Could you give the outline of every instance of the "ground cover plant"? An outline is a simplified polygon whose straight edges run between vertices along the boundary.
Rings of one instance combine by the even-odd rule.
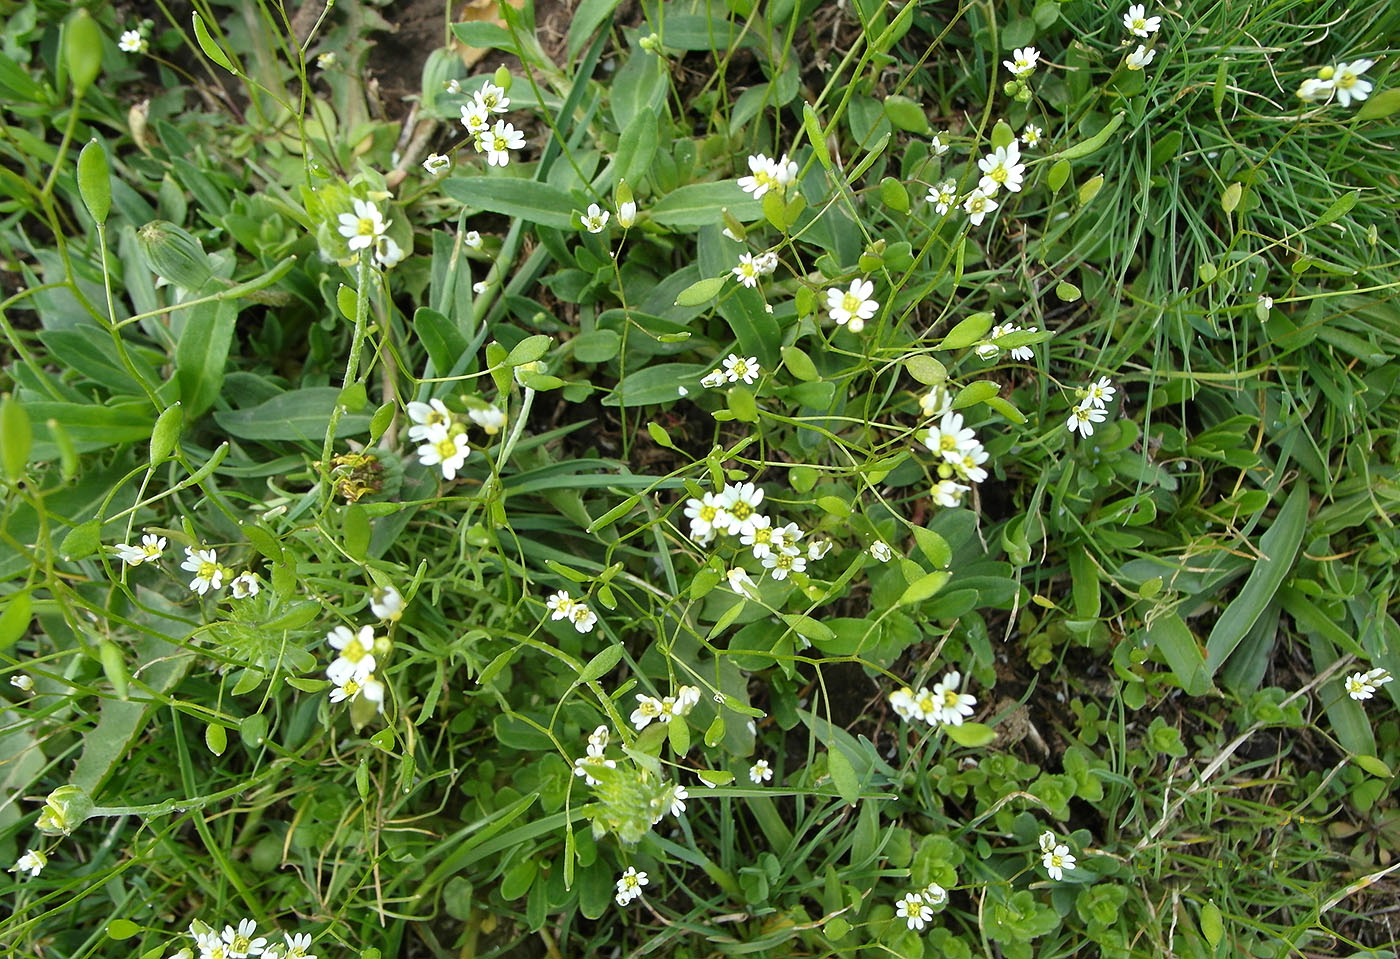
[[[1396,603],[1400,322],[1395,61],[1400,13],[1388,0],[1147,5],[769,0],[438,4],[13,0],[0,6],[3,510],[0,543],[0,836],[0,945],[9,955],[292,959],[311,956],[1394,956],[1400,929]]]

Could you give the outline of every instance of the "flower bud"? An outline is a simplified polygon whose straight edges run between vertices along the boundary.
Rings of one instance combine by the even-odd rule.
[[[199,290],[213,276],[208,257],[198,239],[174,223],[156,219],[142,227],[137,233],[138,243],[152,271],[169,282],[193,292]]]
[[[66,785],[55,790],[47,797],[45,805],[36,823],[36,827],[46,835],[68,835],[89,816],[94,806],[93,802],[86,792],[78,786]]]
[[[101,69],[103,46],[101,29],[85,8],[80,7],[66,26],[64,41],[64,52],[67,69],[73,86],[75,97],[81,97],[96,79]]]

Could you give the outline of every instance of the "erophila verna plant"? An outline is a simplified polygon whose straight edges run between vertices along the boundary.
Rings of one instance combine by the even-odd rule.
[[[0,522],[0,946],[16,955],[78,959],[117,949],[148,959],[641,956],[1046,957],[1385,956],[1397,948],[1397,619],[1400,234],[1394,217],[1399,9],[1393,3],[1159,4],[617,0],[419,5],[379,2],[134,5],[27,0],[2,7],[0,472],[7,494]]]

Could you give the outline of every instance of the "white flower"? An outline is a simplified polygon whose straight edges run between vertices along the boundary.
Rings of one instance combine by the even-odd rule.
[[[1266,294],[1261,294],[1257,300],[1256,313],[1259,314],[1261,319],[1266,319],[1268,314],[1272,309],[1274,304],[1273,298]]]
[[[375,265],[384,270],[390,269],[397,265],[404,258],[404,252],[391,237],[384,235],[376,238],[374,249],[374,259]]]
[[[795,523],[789,522],[784,527],[774,529],[771,544],[774,549],[795,555],[801,550],[795,544],[799,542],[805,534]]]
[[[1365,673],[1356,673],[1346,679],[1344,685],[1349,696],[1354,700],[1361,701],[1371,698],[1379,687],[1391,681],[1393,677],[1383,668],[1374,668]]]
[[[838,288],[828,288],[827,293],[827,302],[828,310],[837,324],[848,325],[851,332],[858,333],[863,329],[865,322],[875,316],[880,304],[872,298],[874,283],[869,280],[857,279],[852,281],[848,290],[843,291]]]
[[[451,78],[444,83],[444,89],[448,94],[457,95],[461,93],[461,87],[459,79],[455,78]]]
[[[319,54],[316,58],[316,64],[319,69],[326,70],[334,66],[337,61],[337,56],[335,52],[326,52]]]
[[[618,223],[625,229],[629,228],[635,223],[637,211],[637,202],[629,200],[618,205]]]
[[[759,759],[749,768],[749,777],[753,783],[760,785],[773,778],[773,772],[767,760]]]
[[[450,157],[434,153],[430,153],[424,161],[422,165],[426,172],[431,176],[436,176],[447,171],[452,166],[452,161]]]
[[[18,858],[13,866],[8,871],[16,873],[28,872],[30,878],[38,877],[47,864],[47,857],[45,853],[39,850],[27,849],[25,853]]]
[[[1089,386],[1086,391],[1085,400],[1087,404],[1101,409],[1106,407],[1108,403],[1112,401],[1116,391],[1108,377],[1103,376]]]
[[[690,537],[700,543],[708,542],[716,531],[727,531],[731,520],[719,496],[712,493],[705,493],[702,499],[690,498],[686,503],[684,514],[690,521]]]
[[[915,702],[913,692],[908,686],[904,686],[890,694],[889,699],[890,705],[901,718],[907,721],[915,717],[922,718]]]
[[[295,934],[284,934],[285,948],[283,959],[317,959],[317,957],[308,953],[312,945],[312,937],[306,933],[299,933]]]
[[[1160,27],[1161,16],[1146,17],[1144,4],[1134,4],[1129,6],[1128,12],[1123,15],[1123,21],[1124,27],[1131,35],[1144,38],[1148,37],[1157,32]]]
[[[1018,145],[1014,141],[1004,147],[998,147],[990,154],[977,162],[984,175],[979,179],[979,189],[988,197],[995,195],[1000,187],[1004,187],[1011,192],[1017,192],[1021,190],[1024,171],[1024,166],[1020,161],[1020,154]]]
[[[643,729],[653,720],[661,718],[663,706],[662,701],[644,694],[637,694],[636,698],[638,705],[629,718],[630,721],[639,732]]]
[[[482,408],[472,408],[468,410],[467,416],[489,435],[494,435],[504,426],[506,419],[504,412],[494,406]]]
[[[546,605],[551,615],[551,619],[555,621],[568,618],[574,602],[569,593],[561,590],[549,596],[546,601]]]
[[[340,653],[327,669],[327,677],[338,686],[346,679],[350,678],[362,683],[375,669],[376,661],[372,651],[375,640],[372,626],[364,626],[354,633],[346,626],[338,626],[326,634],[329,645]]]
[[[987,361],[995,359],[1000,353],[1000,347],[990,342],[983,342],[974,347],[973,353],[980,359]]]
[[[638,872],[634,867],[629,867],[617,881],[615,900],[619,906],[626,906],[632,901],[642,897],[642,887],[648,884],[648,877],[646,872]]]
[[[12,676],[9,681],[10,685],[22,692],[29,693],[34,689],[34,681],[32,677],[26,674],[19,673]]]
[[[1023,130],[1020,139],[1028,148],[1035,148],[1039,143],[1043,136],[1043,130],[1035,124],[1027,123]]]
[[[677,784],[674,788],[671,797],[670,811],[672,815],[679,818],[685,812],[686,806],[684,800],[690,797],[685,786]]]
[[[930,883],[921,893],[922,897],[930,906],[935,907],[942,905],[948,901],[948,895],[945,889],[937,883]]]
[[[1104,421],[1107,414],[1103,408],[1086,403],[1075,406],[1072,410],[1066,424],[1071,434],[1077,431],[1086,438],[1094,433],[1094,425]]]
[[[755,199],[760,198],[770,190],[778,191],[783,186],[779,178],[781,171],[777,161],[771,160],[762,154],[749,156],[747,161],[751,174],[740,178],[736,181],[742,190],[753,195]]]
[[[969,215],[970,221],[974,226],[980,225],[987,214],[992,212],[998,208],[998,204],[995,200],[988,196],[980,189],[973,189],[965,200],[963,205],[965,210]]]
[[[245,959],[245,957],[262,955],[267,942],[266,938],[256,937],[256,925],[253,919],[241,919],[236,930],[233,926],[226,926],[222,935],[229,959]]]
[[[407,404],[407,413],[413,424],[408,431],[409,439],[416,442],[424,440],[435,432],[434,427],[448,428],[452,423],[452,415],[440,399],[433,398],[427,403],[412,401]]]
[[[979,445],[974,431],[970,428],[965,427],[962,415],[954,412],[946,412],[937,425],[929,427],[923,442],[930,451],[938,454],[948,463],[955,464],[960,461],[964,452],[971,450]]]
[[[1125,64],[1128,70],[1133,71],[1141,70],[1150,64],[1155,58],[1156,50],[1148,48],[1140,44],[1126,57]]]
[[[404,605],[404,599],[395,587],[391,586],[372,589],[370,603],[371,612],[381,620],[390,621],[396,621],[401,618]]]
[[[752,384],[762,373],[756,357],[743,358],[736,354],[730,354],[723,362],[724,374],[728,382],[735,383],[742,379],[745,384]]]
[[[773,161],[772,169],[780,187],[785,188],[795,183],[799,170],[798,164],[794,161],[790,161],[787,154],[783,154],[778,160]]]
[[[940,480],[931,488],[931,494],[936,504],[948,508],[955,508],[961,505],[963,494],[970,490],[970,486],[959,483],[950,478]]]
[[[805,572],[807,560],[805,556],[783,551],[776,553],[769,553],[762,558],[763,566],[770,571],[772,578],[780,581],[786,579],[791,572]]]
[[[717,369],[705,375],[700,381],[700,385],[704,388],[714,388],[722,385],[728,380],[723,370]]]
[[[226,569],[218,563],[216,552],[212,549],[196,550],[186,547],[186,560],[181,564],[181,569],[195,573],[194,577],[188,585],[191,590],[203,596],[211,589],[217,590],[222,587]]]
[[[505,113],[509,110],[510,101],[502,87],[488,81],[483,87],[474,94],[475,101],[485,107],[489,112],[498,113]]]
[[[677,691],[675,699],[675,716],[685,716],[699,702],[701,695],[698,687],[683,684]]]
[[[752,254],[745,253],[740,255],[738,264],[731,271],[742,285],[749,288],[756,288],[760,272]]]
[[[754,264],[755,268],[760,275],[770,275],[775,272],[779,264],[779,259],[776,253],[770,250],[762,253],[754,260]]]
[[[124,30],[119,38],[118,47],[122,52],[136,54],[145,53],[148,47],[148,42],[138,29]]]
[[[123,562],[132,567],[137,566],[144,562],[157,559],[161,557],[167,542],[165,538],[152,534],[144,534],[140,546],[121,544],[114,547],[117,554]]]
[[[959,475],[971,482],[980,483],[985,481],[988,475],[987,471],[980,465],[990,457],[985,448],[979,442],[974,448],[963,450],[959,459],[952,465]]]
[[[336,703],[354,699],[361,696],[370,701],[382,704],[384,693],[384,687],[371,673],[361,678],[357,678],[352,675],[343,677],[332,689],[328,697],[332,703]]]
[[[251,571],[246,571],[233,578],[230,583],[231,593],[234,599],[246,599],[257,595],[260,590],[260,581],[256,574]]]
[[[935,157],[940,157],[946,154],[950,148],[948,143],[944,142],[944,138],[947,134],[946,131],[940,131],[931,138],[930,146]]]
[[[1003,61],[1003,65],[1017,78],[1024,78],[1029,76],[1035,71],[1040,55],[1037,49],[1033,47],[1017,48],[1013,52],[1013,59],[1009,61]]]
[[[758,601],[759,597],[757,586],[746,570],[736,567],[727,571],[726,577],[730,590],[750,600]]]
[[[482,237],[478,231],[472,230],[466,232],[463,236],[463,243],[469,248],[475,250],[480,250],[483,245]]]
[[[880,563],[888,562],[893,556],[893,551],[891,547],[883,541],[878,540],[871,544],[868,551],[870,555]]]
[[[352,204],[354,213],[341,213],[338,219],[339,225],[338,232],[348,240],[349,249],[353,251],[371,248],[378,237],[384,234],[388,225],[384,220],[377,206],[364,200],[354,199]]]
[[[600,754],[591,754],[579,758],[574,761],[574,775],[584,777],[586,785],[593,786],[600,785],[600,780],[596,779],[591,775],[590,770],[602,767],[616,769],[616,761],[603,758]]]
[[[729,521],[728,532],[732,535],[743,535],[752,531],[754,519],[758,514],[758,509],[764,497],[764,490],[751,483],[737,484],[726,484],[719,498],[719,504]]]
[[[755,558],[762,559],[772,553],[774,533],[769,516],[755,515],[750,522],[748,531],[741,533],[740,543],[744,546],[751,547]]]
[[[940,417],[951,410],[952,397],[944,385],[935,385],[925,394],[920,397],[919,401],[922,415],[926,417]]]
[[[477,295],[485,294],[489,288],[489,284],[484,281],[475,282],[472,287],[473,292]]]
[[[426,466],[440,465],[444,479],[451,481],[455,479],[457,471],[463,467],[471,451],[465,435],[461,433],[450,434],[445,426],[432,426],[429,432],[421,438],[425,443],[417,449],[420,464]]]
[[[1057,844],[1057,840],[1055,834],[1050,831],[1046,831],[1039,837],[1038,842],[1039,847],[1042,854],[1051,852]]]
[[[592,630],[598,619],[597,615],[584,602],[573,602],[568,613],[568,618],[577,632],[586,634]]]
[[[896,903],[896,915],[906,920],[908,929],[921,931],[933,917],[933,911],[925,901],[920,893],[909,893]]]
[[[934,205],[936,212],[940,215],[946,215],[957,202],[957,189],[955,180],[948,179],[929,189],[926,199]]]
[[[1034,352],[1031,346],[1027,345],[1010,348],[1010,354],[1013,359],[1024,361],[1028,361],[1034,358]],[[1038,332],[1038,328],[1033,326],[1023,329],[1016,328],[1013,332],[1026,332],[1033,333]]]
[[[1059,843],[1052,849],[1044,852],[1043,859],[1043,865],[1052,879],[1058,881],[1063,878],[1063,871],[1075,869],[1076,858],[1069,852],[1068,846]]]
[[[476,100],[464,105],[460,109],[460,120],[470,135],[475,136],[488,130],[490,125],[490,110]]]
[[[478,151],[486,153],[488,165],[505,167],[509,161],[509,150],[517,150],[523,148],[525,144],[523,132],[517,130],[508,122],[499,120],[488,130],[482,130],[476,134],[475,145]]]
[[[954,671],[946,674],[941,682],[935,684],[933,694],[936,704],[936,711],[931,721],[952,725],[962,725],[964,718],[973,715],[976,698],[967,693],[959,693],[958,688],[961,678],[958,672]]]
[[[1345,107],[1349,106],[1352,100],[1362,101],[1366,99],[1373,88],[1371,82],[1360,78],[1375,63],[1370,59],[1359,59],[1348,63],[1343,62],[1336,65],[1331,81],[1335,90],[1337,100]]]
[[[591,233],[596,234],[600,233],[605,229],[610,215],[608,211],[601,209],[596,203],[589,206],[586,214],[581,215],[583,226]]]
[[[1303,81],[1298,90],[1296,95],[1306,102],[1329,99],[1333,92],[1333,83],[1329,80],[1324,80],[1317,78],[1310,78]]]

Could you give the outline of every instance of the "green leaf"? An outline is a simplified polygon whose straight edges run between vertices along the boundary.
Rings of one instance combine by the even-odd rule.
[[[813,362],[804,351],[795,346],[785,346],[780,349],[784,365],[793,376],[799,380],[806,382],[819,381],[820,376]]]
[[[691,229],[720,222],[722,209],[726,209],[741,220],[752,221],[762,216],[762,201],[747,194],[738,186],[737,180],[726,180],[716,182],[692,184],[680,187],[660,199],[649,211],[652,221],[664,227]]]
[[[1392,88],[1376,94],[1369,99],[1356,111],[1355,118],[1358,122],[1388,117],[1400,110],[1400,88]]]
[[[996,382],[988,380],[980,380],[963,387],[955,396],[952,402],[952,409],[963,409],[986,401],[999,394],[1000,386]]]
[[[689,307],[698,306],[712,300],[723,288],[728,276],[721,276],[702,279],[693,283],[677,295],[673,305],[683,307]]]
[[[569,22],[567,50],[569,62],[577,63],[579,53],[596,30],[612,13],[621,0],[582,0],[574,10]]]
[[[231,61],[214,40],[210,34],[206,25],[198,12],[194,12],[192,16],[194,32],[198,43],[206,56],[215,63],[234,75],[238,75]]]
[[[117,698],[124,701],[128,699],[129,677],[125,659],[119,646],[111,640],[103,640],[98,647],[99,659],[106,677],[112,685]]]
[[[1060,159],[1069,160],[1088,156],[1104,146],[1123,123],[1125,116],[1125,112],[1119,112],[1097,133],[1087,140],[1069,147],[1055,156]]]
[[[524,338],[512,348],[501,365],[513,368],[537,361],[545,355],[553,341],[549,335],[537,334]]]
[[[603,405],[629,407],[675,401],[679,397],[678,386],[694,383],[704,372],[706,368],[695,364],[661,363],[645,367],[624,377],[611,394],[603,400]]]
[[[347,555],[357,562],[363,562],[366,558],[371,536],[371,527],[367,513],[363,504],[355,503],[345,507],[343,521],[342,544]]]
[[[1226,189],[1222,195],[1221,200],[1222,209],[1227,213],[1232,213],[1238,206],[1243,193],[1243,184],[1239,182],[1233,182]]]
[[[33,445],[32,429],[28,413],[13,396],[7,394],[0,402],[0,462],[8,479],[15,482],[22,477]]]
[[[1372,776],[1385,780],[1390,780],[1394,775],[1389,766],[1382,760],[1374,756],[1363,754],[1354,754],[1350,758],[1353,763]]]
[[[592,658],[579,673],[578,683],[587,683],[595,681],[601,678],[613,669],[621,659],[624,651],[620,643],[605,648]]]
[[[756,403],[752,392],[742,385],[737,385],[729,390],[727,401],[728,409],[733,413],[735,418],[741,422],[756,423],[758,419]]]
[[[1161,652],[1187,696],[1202,696],[1209,692],[1212,686],[1205,661],[1195,636],[1175,612],[1156,616],[1146,630],[1147,639]]]
[[[998,119],[994,125],[991,138],[991,144],[993,149],[1007,147],[1016,140],[1016,135],[1009,125],[1003,120]]]
[[[804,102],[803,109],[803,125],[804,131],[813,148],[815,156],[824,169],[829,172],[832,170],[832,162],[828,146],[822,131],[821,124],[811,104]]]
[[[811,617],[801,614],[782,614],[783,620],[796,634],[810,641],[817,643],[831,642],[836,638],[836,634],[829,626]]]
[[[638,182],[650,172],[659,142],[659,131],[657,111],[648,106],[642,106],[622,133],[614,160],[614,169],[620,179],[627,182]]]
[[[924,575],[908,585],[898,600],[897,605],[909,605],[916,604],[930,598],[939,592],[948,582],[951,578],[952,574],[946,571],[936,571]]]
[[[1360,196],[1359,191],[1352,191],[1339,196],[1316,221],[1314,226],[1319,226],[1331,223],[1345,215],[1354,207]],[[1400,93],[1400,89],[1390,92]]]
[[[1301,477],[1269,528],[1260,539],[1259,548],[1262,557],[1256,562],[1240,592],[1226,608],[1217,621],[1206,642],[1206,671],[1208,676],[1213,676],[1261,615],[1292,568],[1307,525],[1309,485]]]
[[[1061,159],[1055,162],[1047,177],[1047,183],[1053,194],[1057,194],[1067,181],[1071,172],[1071,165],[1068,160]]]
[[[442,182],[441,188],[449,197],[474,209],[495,213],[552,228],[573,232],[572,221],[575,205],[569,194],[550,184],[505,176],[472,176],[468,177],[450,177]]]
[[[97,224],[105,224],[111,207],[112,197],[109,166],[104,146],[94,137],[81,150],[77,163],[77,183],[83,203]]]
[[[439,312],[422,306],[413,313],[413,330],[427,352],[436,374],[446,376],[453,371],[457,362],[468,350],[468,342],[455,323]]]
[[[71,528],[65,536],[60,546],[60,552],[66,560],[81,560],[93,554],[100,544],[100,535],[101,525],[100,520],[94,518]]]
[[[910,98],[900,95],[888,95],[884,101],[884,112],[894,126],[905,131],[917,133],[928,133],[931,128],[921,105]]]
[[[994,323],[995,315],[990,312],[979,312],[968,317],[957,324],[947,333],[939,345],[939,349],[958,349],[970,346],[983,339]]]
[[[340,391],[333,387],[311,387],[280,394],[255,407],[233,411],[216,411],[213,415],[217,425],[233,436],[241,439],[267,441],[300,441],[320,444],[324,439],[332,410],[338,401]],[[368,430],[370,418],[369,414],[348,414],[342,416],[337,425],[336,438],[363,434]]]
[[[903,213],[909,209],[910,203],[907,190],[903,183],[896,178],[887,176],[880,182],[880,191],[882,202],[890,209]]]
[[[689,751],[691,743],[691,730],[686,720],[682,717],[677,717],[667,724],[668,736],[672,750],[677,758],[684,757]]]
[[[197,418],[215,404],[222,388],[229,351],[232,344],[238,308],[235,300],[218,300],[192,307],[176,348],[176,378],[179,385],[181,400],[190,419]]]
[[[141,927],[133,921],[126,919],[114,919],[108,923],[106,930],[107,937],[114,940],[126,940],[140,933]]]
[[[904,365],[911,376],[919,382],[925,385],[933,385],[945,383],[947,379],[946,367],[940,362],[932,357],[924,354],[919,354],[907,358]]]
[[[32,618],[32,598],[28,590],[11,594],[5,599],[3,611],[0,611],[0,651],[8,648],[27,632]]]
[[[648,422],[647,426],[648,432],[654,443],[664,448],[671,449],[676,448],[667,430],[655,422]]]
[[[1223,936],[1223,923],[1220,909],[1210,899],[1200,909],[1200,925],[1202,934],[1213,951],[1218,946]]]
[[[1099,174],[1087,181],[1079,188],[1078,195],[1079,202],[1081,206],[1086,204],[1092,200],[1102,188],[1104,181],[1104,176]]]
[[[966,722],[960,725],[944,725],[940,727],[952,740],[960,745],[971,748],[977,748],[988,745],[995,740],[996,734],[994,729],[984,724]]]
[[[854,806],[859,799],[859,781],[851,762],[840,749],[833,746],[827,750],[828,770],[838,793],[848,804]]]

